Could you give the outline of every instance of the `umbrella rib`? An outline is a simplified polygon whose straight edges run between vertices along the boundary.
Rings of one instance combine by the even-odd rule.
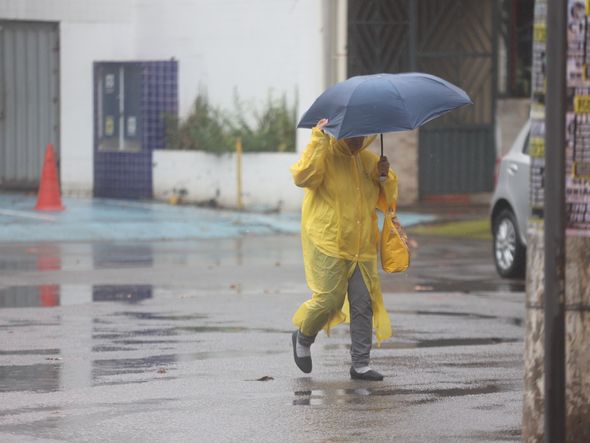
[[[397,92],[403,104],[405,111],[405,115],[409,115],[409,112],[405,98],[404,98],[399,89],[388,77],[387,80]],[[412,127],[409,129],[415,129],[415,127],[413,124],[408,126]]]
[[[354,88],[352,92],[349,96],[345,106],[344,116],[340,124],[337,132],[339,137],[341,135],[340,133],[340,129],[344,125],[347,114],[348,108],[349,110],[349,105],[352,98],[357,91],[360,85],[364,84],[366,82],[371,80],[371,76],[364,76],[365,78],[357,84]],[[339,139],[338,137],[335,138]]]

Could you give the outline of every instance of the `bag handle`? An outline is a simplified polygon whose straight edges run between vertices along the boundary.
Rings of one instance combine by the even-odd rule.
[[[394,200],[388,207],[387,211],[393,215],[391,216],[396,216],[397,212],[397,202]]]

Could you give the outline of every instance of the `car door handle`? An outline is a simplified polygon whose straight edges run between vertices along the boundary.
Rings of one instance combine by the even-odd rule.
[[[518,165],[514,163],[510,163],[508,167],[508,173],[511,175],[515,175],[518,170]]]

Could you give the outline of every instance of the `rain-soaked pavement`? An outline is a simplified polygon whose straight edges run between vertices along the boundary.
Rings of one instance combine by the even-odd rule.
[[[387,377],[380,383],[349,380],[349,334],[346,326],[337,327],[328,338],[321,333],[313,347],[314,371],[310,376],[300,373],[292,361],[290,316],[307,295],[297,235],[241,235],[237,237],[194,240],[0,242],[0,441],[188,441],[391,441],[408,442],[519,441],[522,402],[523,284],[499,280],[489,257],[489,242],[419,237],[409,273],[382,276],[386,305],[391,314],[395,337],[372,351],[372,365]]]

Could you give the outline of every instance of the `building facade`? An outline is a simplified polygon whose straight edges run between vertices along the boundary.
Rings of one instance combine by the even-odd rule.
[[[188,200],[203,201],[227,194],[221,205],[234,206],[235,190],[223,180],[199,182],[198,177],[210,175],[206,168],[213,164],[229,173],[236,160],[231,156],[206,161],[190,160],[196,169],[187,171],[188,177],[168,177],[164,171],[174,171],[178,155],[166,156],[162,122],[158,121],[163,113],[178,113],[181,118],[188,113],[197,95],[205,91],[211,103],[230,109],[236,96],[254,103],[263,103],[271,94],[284,95],[299,107],[299,116],[327,86],[356,74],[419,70],[440,75],[466,89],[476,103],[415,132],[386,136],[386,150],[401,179],[401,204],[447,195],[473,195],[491,191],[493,168],[498,146],[497,96],[506,76],[498,75],[499,57],[507,46],[500,43],[503,1],[445,0],[249,0],[95,0],[89,3],[71,0],[0,0],[0,90],[3,98],[0,108],[0,189],[36,188],[45,145],[52,142],[57,149],[63,193],[74,195],[90,195],[132,198],[165,198],[180,189],[188,192]],[[269,182],[260,180],[260,168],[242,174],[247,203],[270,207],[297,208],[302,193],[289,189],[264,198]],[[268,174],[283,188],[292,187],[285,165],[297,156],[293,153],[266,156]],[[297,150],[304,148],[310,131],[297,130]],[[122,99],[122,92],[134,95],[134,99]]]

